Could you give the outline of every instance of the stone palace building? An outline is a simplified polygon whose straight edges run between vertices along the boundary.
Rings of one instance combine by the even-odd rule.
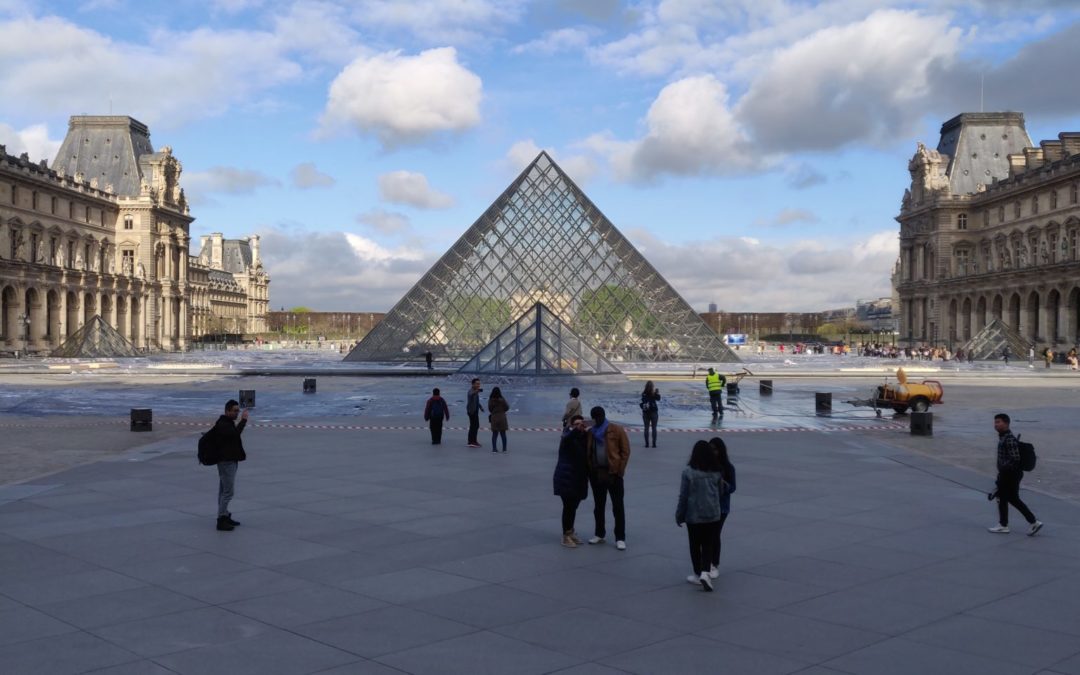
[[[1060,133],[1057,140],[1045,140],[1035,147],[1028,137],[1022,113],[964,113],[944,123],[936,151],[920,144],[909,164],[911,184],[904,194],[900,215],[900,259],[893,279],[899,303],[899,339],[903,344],[962,345],[994,318],[1001,319],[1039,349],[1072,347],[1080,337],[1080,133]]]
[[[12,156],[0,145],[0,352],[44,352],[56,347],[96,314],[142,350],[183,350],[194,339],[218,329],[238,333],[265,331],[269,279],[259,259],[257,237],[241,242],[224,242],[218,234],[204,239],[204,252],[197,259],[189,255],[191,213],[179,180],[183,168],[168,145],[155,152],[146,126],[128,116],[74,116],[53,164]]]

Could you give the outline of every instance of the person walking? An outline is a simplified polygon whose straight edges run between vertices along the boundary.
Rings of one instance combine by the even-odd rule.
[[[650,437],[649,437],[650,425],[652,432],[652,447],[656,447],[658,415],[658,403],[661,397],[659,392],[654,386],[653,381],[647,381],[644,390],[641,395],[640,408],[642,412],[644,430],[645,444],[646,448],[650,447]]]
[[[571,420],[573,416],[583,416],[581,404],[579,399],[580,393],[579,389],[575,387],[570,390],[570,400],[567,402],[562,419],[562,424],[564,429],[568,428]]]
[[[1008,508],[1010,504],[1016,508],[1030,525],[1028,536],[1034,536],[1044,525],[1038,520],[1019,496],[1019,489],[1023,474],[1020,464],[1020,455],[1018,442],[1010,428],[1011,420],[1008,414],[999,413],[994,416],[994,427],[999,437],[997,448],[997,476],[995,493],[991,493],[991,498],[996,494],[998,504],[999,524],[987,529],[993,533],[1009,533],[1008,518]]]
[[[719,437],[713,437],[709,442],[715,456],[718,468],[726,484],[727,488],[720,498],[720,510],[721,514],[715,532],[715,544],[712,551],[712,559],[709,571],[710,578],[716,579],[719,575],[719,562],[722,545],[722,530],[729,514],[731,501],[730,495],[736,490],[736,480],[735,469],[729,458],[726,443]]]
[[[467,393],[466,411],[469,421],[467,446],[473,448],[478,448],[483,447],[478,443],[479,417],[479,413],[485,409],[480,403],[479,395],[482,391],[480,380],[479,378],[472,378],[470,388]]]
[[[588,431],[581,415],[574,415],[567,428],[563,430],[558,451],[558,457],[553,476],[553,493],[562,500],[562,545],[569,548],[574,548],[583,543],[577,536],[575,530],[576,513],[579,505],[588,495]]]
[[[432,391],[432,395],[426,403],[424,413],[424,420],[429,423],[432,444],[437,446],[441,444],[443,422],[450,419],[449,407],[447,402],[440,396],[440,389],[436,387]]]
[[[492,435],[492,452],[498,452],[496,440],[501,437],[502,443],[502,452],[506,453],[507,438],[506,434],[508,427],[507,413],[509,410],[509,404],[503,396],[499,387],[494,387],[489,397],[488,402],[489,422]]]
[[[1028,359],[1029,363],[1029,368],[1034,368],[1035,352],[1035,347],[1033,343],[1029,347]]]
[[[723,413],[722,393],[726,384],[726,377],[722,374],[715,372],[714,368],[710,367],[705,379],[706,387],[709,395],[713,418],[713,422],[717,422],[718,417],[723,417]]]
[[[590,414],[593,424],[587,437],[588,449],[587,455],[590,486],[593,494],[595,527],[593,537],[587,542],[594,545],[604,542],[606,535],[605,515],[607,498],[610,493],[617,550],[626,550],[624,491],[624,475],[630,455],[630,444],[625,430],[622,426],[607,420],[604,408],[597,406],[591,409]]]
[[[431,351],[427,351],[424,355],[427,369],[429,371],[433,370],[433,355]]]
[[[686,578],[688,582],[698,584],[706,591],[713,591],[712,580],[709,571],[717,538],[716,532],[721,516],[720,499],[725,490],[725,484],[712,447],[708,442],[699,440],[695,444],[688,462],[682,473],[680,489],[675,517],[678,526],[686,525],[694,574]]]
[[[1006,365],[1008,365],[1011,354],[1011,349],[1007,346],[1005,346],[1002,351],[1002,357]]]
[[[233,519],[229,507],[235,491],[235,481],[239,462],[247,460],[241,437],[249,415],[247,410],[241,411],[238,401],[230,399],[225,405],[225,412],[220,416],[212,429],[219,459],[217,466],[219,477],[218,504],[216,529],[220,531],[231,531],[241,523]]]
[[[1055,355],[1053,351],[1050,347],[1047,347],[1044,352],[1045,366],[1047,369],[1051,368],[1052,363]]]

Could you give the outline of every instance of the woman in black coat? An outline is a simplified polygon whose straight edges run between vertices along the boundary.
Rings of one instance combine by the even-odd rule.
[[[574,548],[583,543],[574,533],[574,524],[578,505],[588,496],[587,441],[587,430],[583,419],[579,414],[570,418],[570,424],[561,437],[557,464],[553,476],[554,494],[561,497],[563,505],[562,512],[563,546]]]

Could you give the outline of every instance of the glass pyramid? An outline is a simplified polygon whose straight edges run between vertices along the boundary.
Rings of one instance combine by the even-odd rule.
[[[973,359],[980,360],[990,360],[1003,358],[1003,350],[1007,345],[1013,359],[1026,359],[1031,343],[1020,335],[1018,331],[1011,328],[1001,320],[995,318],[974,336],[968,343],[963,346],[964,353],[970,353]]]
[[[99,315],[94,315],[88,322],[65,340],[61,345],[51,352],[50,356],[55,357],[80,358],[99,358],[132,357],[139,355],[135,346],[112,327]]]
[[[458,371],[464,373],[482,373],[508,375],[557,375],[616,374],[621,372],[577,335],[556,315],[542,303],[538,302],[482,349]]]
[[[545,152],[541,152],[504,192],[346,357],[345,361],[389,361],[412,360],[429,350],[438,358],[463,361],[471,358],[505,329],[513,319],[540,302],[601,355],[612,362],[719,362],[740,360]]]

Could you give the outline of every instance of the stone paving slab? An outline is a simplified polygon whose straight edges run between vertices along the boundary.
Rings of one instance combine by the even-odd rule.
[[[128,452],[9,489],[0,506],[0,673],[181,673],[673,673],[995,673],[1080,672],[1080,506],[1025,489],[1024,497],[1047,526],[1037,537],[988,534],[996,513],[985,497],[988,477],[911,452],[906,432],[857,431],[727,434],[739,478],[714,594],[684,581],[689,566],[685,531],[673,523],[678,480],[695,435],[666,434],[659,449],[634,448],[627,477],[628,551],[607,544],[568,550],[559,545],[559,500],[550,493],[557,437],[540,433],[511,433],[508,454],[466,448],[456,432],[434,448],[422,432],[252,428],[244,434],[250,460],[241,465],[233,511],[244,524],[229,534],[214,531],[216,472],[194,463],[194,434],[156,441],[154,453]],[[591,500],[578,510],[578,532],[591,533]],[[987,462],[992,463],[993,437],[985,439]]]

